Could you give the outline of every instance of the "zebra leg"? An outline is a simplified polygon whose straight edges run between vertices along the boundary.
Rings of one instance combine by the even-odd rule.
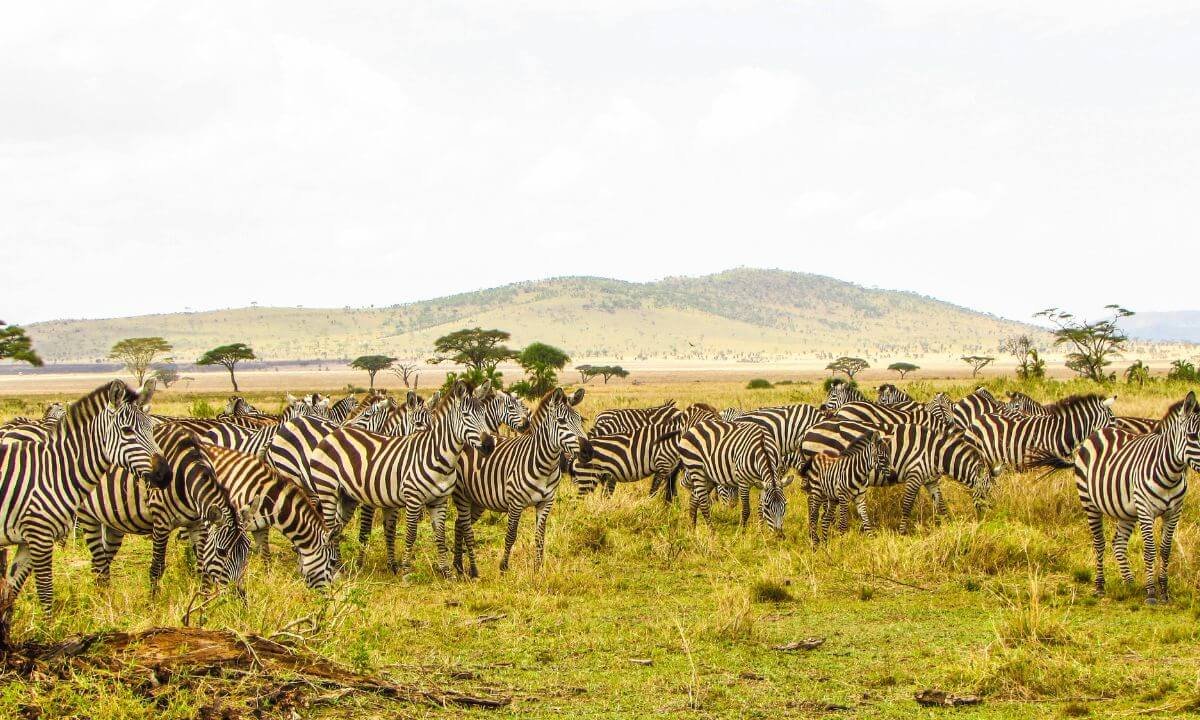
[[[172,528],[166,524],[155,523],[152,532],[152,557],[150,565],[150,573],[151,593],[152,597],[157,596],[160,582],[165,570],[167,546]]]
[[[53,605],[53,571],[52,558],[54,543],[54,537],[51,533],[34,532],[31,538],[30,533],[26,532],[27,543],[29,548],[29,553],[35,575],[35,581],[40,604],[45,612],[51,612]]]
[[[511,552],[513,546],[516,540],[520,518],[524,508],[522,507],[509,508],[504,553],[500,565],[500,571],[504,572],[508,570]]]
[[[462,498],[456,493],[453,498],[456,511],[453,558],[454,571],[460,575],[464,572],[463,561],[463,555],[466,536],[471,524],[470,514],[471,510],[469,501]]]
[[[935,508],[935,517],[941,518],[947,516],[949,513],[948,507],[940,487],[940,483],[939,479],[935,477],[924,486],[934,502]]]
[[[1096,508],[1085,508],[1089,530],[1091,534],[1095,560],[1094,588],[1096,596],[1103,596],[1105,592],[1104,559],[1104,550],[1106,544],[1103,527],[1103,514]]]
[[[469,515],[466,535],[467,545],[466,544],[469,564],[469,576],[472,578],[478,578],[478,572],[476,564],[475,549],[475,538],[473,530],[474,525],[483,512],[483,507],[472,507]]]
[[[112,558],[105,543],[104,528],[99,522],[86,517],[80,524],[91,558],[91,566],[97,585],[106,586],[109,580],[109,569]]]
[[[535,543],[536,553],[535,568],[540,569],[544,556],[545,534],[549,514],[554,504],[554,498],[551,497],[535,505],[536,518],[535,531]]]
[[[29,549],[26,544],[18,544],[12,564],[7,569],[7,577],[12,587],[15,594],[19,594],[32,569],[32,561]]]
[[[606,497],[610,497],[614,494],[617,483],[615,477],[610,476],[606,478],[604,486],[604,494]]]
[[[865,499],[865,492],[860,492],[854,498],[854,502],[861,522],[862,532],[866,534],[873,534],[873,526],[870,520]]]
[[[685,482],[692,488],[692,492],[689,505],[690,517],[692,527],[695,528],[697,523],[697,513],[701,508],[707,498],[708,492],[707,486],[697,477],[696,473],[685,471]],[[708,518],[707,508],[705,508],[705,517]]]
[[[1157,604],[1157,583],[1155,577],[1157,550],[1154,531],[1154,517],[1140,507],[1137,515],[1144,546],[1143,553],[1146,574],[1145,583],[1147,597],[1146,604]]]
[[[899,533],[903,535],[908,533],[912,512],[922,484],[922,478],[914,476],[907,476],[904,481],[904,488],[901,505],[902,514],[899,529]]]
[[[359,541],[360,545],[364,547],[368,544],[374,521],[375,508],[363,504],[360,508]]]
[[[741,520],[740,524],[742,528],[746,527],[751,513],[750,502],[750,487],[748,482],[739,482],[737,489],[737,496],[741,506]]]
[[[848,532],[849,525],[848,514],[848,503],[844,501],[840,501],[837,506],[836,529],[842,533]]]
[[[272,558],[269,546],[269,532],[270,526],[266,525],[265,527],[252,531],[256,547],[262,556],[264,563],[270,565]]]
[[[386,533],[387,515],[385,513],[385,533],[389,536],[387,544],[387,553],[388,565],[391,572],[396,573],[398,569],[403,572],[411,570],[418,530],[423,508],[419,505],[412,505],[405,508],[405,548],[401,565],[397,568],[395,562],[394,537],[394,528],[395,520],[392,521],[393,529],[392,533]],[[392,513],[393,518],[397,517],[399,513]]]
[[[835,511],[835,501],[831,498],[824,502],[824,505],[821,520],[821,535],[823,540],[829,541],[830,537],[830,531]]]
[[[1117,524],[1112,541],[1113,553],[1116,558],[1120,575],[1125,582],[1133,582],[1133,577],[1127,557],[1129,539],[1133,529],[1133,522],[1121,520]]]
[[[1159,551],[1159,555],[1161,562],[1161,568],[1158,582],[1159,600],[1164,603],[1169,601],[1168,586],[1168,566],[1173,543],[1173,538],[1182,510],[1181,503],[1164,515],[1162,539]]]
[[[808,506],[809,526],[809,534],[811,543],[815,548],[819,543],[818,527],[820,520],[820,511],[824,503],[810,495],[807,501]]]
[[[447,499],[443,497],[429,506],[429,513],[437,555],[437,570],[444,578],[448,578],[450,574],[447,562],[448,550],[446,539],[446,527]]]

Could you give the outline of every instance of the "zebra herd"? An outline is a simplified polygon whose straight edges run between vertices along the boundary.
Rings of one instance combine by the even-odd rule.
[[[1144,539],[1148,602],[1168,598],[1166,569],[1190,469],[1200,469],[1200,409],[1192,392],[1158,420],[1114,417],[1111,398],[1080,394],[1045,406],[1018,392],[1002,403],[983,387],[954,402],[942,393],[922,404],[894,385],[882,385],[873,401],[845,382],[833,383],[825,403],[720,411],[704,403],[604,410],[588,433],[578,409],[585,392],[553,389],[531,411],[517,397],[486,384],[473,389],[460,381],[427,400],[410,391],[402,399],[378,391],[337,401],[318,394],[287,398],[282,414],[270,416],[235,396],[214,420],[152,415],[153,380],[136,392],[114,380],[66,407],[55,404],[41,420],[16,419],[0,427],[0,545],[17,547],[8,576],[18,590],[33,571],[40,602],[49,609],[53,596],[53,546],[77,526],[87,544],[97,582],[104,583],[126,534],[151,537],[150,588],[158,590],[170,535],[178,530],[194,550],[197,572],[207,585],[241,588],[253,545],[269,559],[268,530],[275,528],[295,550],[300,574],[312,589],[329,586],[341,564],[339,540],[358,509],[360,542],[367,543],[376,514],[382,514],[387,563],[393,573],[411,568],[420,520],[429,515],[439,574],[451,575],[446,512],[454,505],[453,569],[477,577],[474,525],[486,509],[508,519],[500,570],[507,570],[523,510],[535,509],[535,564],[543,562],[546,525],[563,475],[571,475],[580,494],[653,477],[649,490],[672,502],[681,484],[688,493],[691,524],[709,519],[714,496],[740,506],[742,526],[750,521],[752,488],[759,490],[759,513],[766,527],[781,533],[787,508],[786,489],[797,477],[808,500],[809,537],[815,545],[827,540],[834,524],[845,532],[852,504],[866,532],[873,528],[865,497],[869,487],[902,484],[900,533],[909,533],[913,506],[923,487],[940,515],[947,512],[939,481],[946,476],[970,490],[977,514],[985,512],[995,479],[1006,469],[1072,467],[1096,552],[1096,591],[1103,593],[1104,516],[1118,524],[1112,545],[1123,578],[1132,579],[1125,548],[1136,524]],[[397,563],[394,538],[403,515],[405,548]],[[1163,517],[1162,541],[1156,544],[1153,524]]]

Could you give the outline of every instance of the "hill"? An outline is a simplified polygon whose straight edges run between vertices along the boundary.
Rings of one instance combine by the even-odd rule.
[[[1133,338],[1162,341],[1200,343],[1200,311],[1174,311],[1172,312],[1138,312],[1135,316],[1121,320],[1122,328]]]
[[[908,292],[872,289],[822,276],[773,270],[737,269],[712,275],[636,283],[593,277],[567,277],[527,282],[407,304],[367,309],[329,309],[257,307],[96,320],[62,320],[34,324],[27,328],[43,358],[50,362],[91,362],[104,357],[113,342],[124,337],[161,335],[174,344],[177,358],[190,360],[212,346],[238,340],[252,345],[265,360],[334,359],[381,352],[404,358],[426,358],[436,337],[464,326],[496,327],[511,331],[515,348],[536,339],[562,346],[578,361],[594,358],[762,361],[847,354],[896,357],[955,356],[962,353],[995,353],[999,338],[1015,332],[1029,332],[1031,327]]]

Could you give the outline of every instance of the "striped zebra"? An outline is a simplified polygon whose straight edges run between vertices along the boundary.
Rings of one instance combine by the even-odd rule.
[[[1050,414],[1043,416],[1015,418],[1000,414],[987,414],[977,417],[965,433],[967,439],[978,449],[995,477],[1006,467],[1016,471],[1047,464],[1070,467],[1070,456],[1082,441],[1094,432],[1113,425],[1114,419],[1111,407],[1116,398],[1089,394],[1068,397],[1046,407]]]
[[[229,417],[221,419],[211,418],[197,418],[156,415],[150,415],[155,424],[166,423],[180,426],[200,436],[204,436],[209,430],[227,425],[231,425],[256,430],[266,427],[260,419],[245,416]]]
[[[932,498],[938,515],[946,515],[947,509],[938,481],[944,474],[961,483],[971,491],[977,512],[981,512],[990,491],[991,476],[976,449],[962,438],[960,434],[921,425],[903,424],[881,427],[846,421],[828,420],[814,426],[805,436],[803,454],[806,459],[816,455],[841,456],[851,444],[863,436],[877,430],[888,446],[889,474],[872,477],[870,486],[884,486],[899,483],[904,485],[901,507],[902,514],[899,533],[907,533],[914,504],[920,490],[923,486]],[[838,507],[838,525],[840,530],[846,530],[846,506]]]
[[[823,418],[822,412],[814,406],[803,404],[786,405],[760,408],[756,410],[742,413],[733,421],[738,424],[756,425],[769,434],[781,454],[781,463],[793,463],[798,456],[804,437],[808,430]],[[780,474],[785,470],[781,465]]]
[[[870,402],[854,385],[836,378],[831,381],[826,401],[820,406],[820,410],[831,415],[844,405],[853,402]]]
[[[877,403],[883,406],[913,406],[917,404],[913,398],[895,385],[890,383],[886,383],[879,386],[878,390]]]
[[[75,509],[113,465],[123,466],[154,484],[162,484],[169,469],[153,437],[150,418],[141,408],[152,399],[153,383],[148,381],[139,394],[120,381],[111,381],[74,403],[45,441],[0,445],[0,546],[17,545],[17,553],[7,575],[17,593],[31,571],[35,572],[38,597],[44,609],[49,610],[53,599],[52,551],[55,540],[70,531]]]
[[[883,406],[868,402],[855,402],[845,404],[831,415],[831,419],[850,421],[878,427],[884,427],[903,424],[913,424],[939,428],[945,428],[944,423],[938,420],[932,412],[924,406],[917,404],[910,409]]]
[[[152,537],[151,590],[156,594],[165,568],[166,549],[171,532],[177,528],[186,528],[196,550],[197,567],[206,582],[218,586],[235,583],[240,592],[250,547],[244,527],[250,518],[238,512],[194,433],[175,425],[163,424],[154,428],[153,434],[170,468],[170,477],[162,487],[150,487],[126,468],[113,466],[79,505],[76,516],[92,558],[92,570],[99,584],[108,584],[111,564],[126,535],[148,535]]]
[[[1050,413],[1043,404],[1038,402],[1028,395],[1019,391],[1011,391],[1008,393],[1009,401],[1005,405],[1005,409],[1010,416],[1019,417],[1030,417],[1047,415]]]
[[[643,425],[632,431],[607,435],[592,435],[588,437],[592,448],[592,456],[589,462],[575,461],[571,470],[580,494],[590,493],[599,485],[604,485],[609,495],[617,482],[636,482],[653,475],[653,487],[661,486],[678,464],[678,430],[666,431],[657,425]]]
[[[297,483],[281,475],[259,458],[233,450],[210,445],[201,446],[215,469],[220,482],[237,509],[248,517],[248,530],[254,535],[258,549],[265,559],[269,560],[268,535],[272,527],[279,531],[291,544],[297,555],[300,573],[309,588],[323,588],[331,583],[335,572],[336,550],[333,537],[312,497]]]
[[[596,435],[609,435],[622,432],[629,432],[643,425],[657,425],[675,429],[675,425],[681,420],[682,414],[676,407],[675,400],[669,400],[661,405],[644,408],[622,408],[606,410],[597,414],[591,432]]]
[[[264,456],[275,434],[282,425],[298,417],[321,417],[320,406],[304,401],[289,403],[281,414],[278,423],[264,426],[227,423],[216,424],[200,435],[201,441],[258,456]]]
[[[348,395],[330,406],[327,417],[332,423],[340,425],[348,418],[350,413],[355,409],[358,404],[358,399],[353,395]]]
[[[1140,529],[1143,541],[1147,603],[1169,601],[1167,571],[1176,527],[1180,517],[1187,488],[1188,466],[1200,472],[1200,412],[1194,392],[1189,392],[1184,400],[1173,405],[1164,416],[1156,434],[1137,435],[1115,428],[1103,429],[1087,438],[1078,449],[1074,462],[1076,485],[1092,537],[1096,561],[1095,592],[1101,596],[1105,591],[1103,518],[1107,516],[1117,521],[1112,544],[1122,578],[1129,582],[1133,580],[1127,557],[1128,543],[1135,525]],[[1154,522],[1162,517],[1161,544],[1156,544]]]
[[[872,429],[849,444],[840,455],[813,454],[801,471],[805,479],[804,488],[807,494],[810,540],[815,547],[823,539],[828,540],[836,505],[854,503],[862,522],[864,532],[871,532],[872,528],[865,501],[865,490],[872,482],[890,472],[888,461],[889,451],[879,432]]]
[[[490,456],[471,447],[466,449],[459,463],[453,497],[456,510],[454,549],[454,569],[463,573],[463,552],[467,555],[469,577],[478,577],[473,526],[485,509],[508,514],[504,553],[500,565],[501,572],[507,571],[521,516],[526,507],[534,507],[536,515],[535,536],[536,566],[540,567],[544,556],[544,543],[547,520],[555,501],[557,489],[561,477],[560,458],[564,452],[586,464],[593,456],[590,442],[583,430],[582,418],[575,407],[585,398],[582,387],[568,397],[560,386],[544,395],[531,416],[528,430],[514,437],[500,439]]]
[[[767,526],[780,533],[787,506],[783,489],[791,481],[781,478],[782,454],[773,434],[758,422],[727,422],[715,417],[701,417],[682,433],[679,442],[679,453],[686,484],[691,488],[690,517],[694,528],[699,511],[711,527],[711,493],[716,487],[724,486],[735,492],[741,506],[741,526],[747,525],[750,514],[750,487],[760,487],[760,513]]]
[[[468,445],[486,458],[496,445],[494,436],[484,432],[482,400],[471,392],[465,383],[458,381],[430,412],[428,430],[403,437],[390,437],[348,427],[341,428],[327,435],[313,452],[311,463],[311,480],[322,497],[322,510],[335,538],[358,505],[405,510],[406,527],[405,550],[402,563],[397,568],[391,527],[395,514],[385,515],[385,532],[388,567],[393,572],[411,567],[418,526],[423,512],[429,511],[438,553],[438,571],[448,576],[445,524],[447,504],[456,487],[456,466]],[[486,385],[475,391],[481,394],[490,392],[490,386]]]
[[[42,420],[49,422],[56,422],[64,417],[68,406],[62,402],[55,401],[47,404],[44,410]]]
[[[958,428],[965,430],[971,426],[978,417],[989,414],[999,414],[1003,412],[1005,405],[999,401],[985,388],[981,386],[952,405],[952,420]]]
[[[1136,434],[1148,434],[1157,432],[1161,421],[1157,419],[1121,416],[1115,417],[1115,427],[1122,430]]]

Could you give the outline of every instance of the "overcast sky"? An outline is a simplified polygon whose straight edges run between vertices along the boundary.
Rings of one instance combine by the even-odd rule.
[[[588,9],[557,0],[312,3],[138,3],[30,2],[8,7],[0,34],[0,319],[18,322],[248,305],[385,305],[532,278],[576,274],[643,280],[747,265],[815,272],[878,287],[908,289],[1021,320],[1051,303],[1086,312],[1115,301],[1137,310],[1197,308],[1195,264],[1200,257],[1200,3],[925,0],[811,3],[596,1]]]

